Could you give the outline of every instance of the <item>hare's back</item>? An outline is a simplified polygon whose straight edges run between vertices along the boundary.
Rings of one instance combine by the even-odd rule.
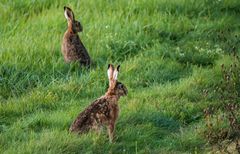
[[[79,46],[76,40],[77,40],[76,36],[72,35],[71,35],[67,33],[66,35],[65,33],[64,39],[62,45],[62,52],[66,61],[70,61],[79,60],[81,57],[79,53],[77,45],[78,46]]]
[[[77,119],[74,121],[71,127],[71,130],[74,131],[80,131],[84,132],[87,131],[97,123],[99,123],[100,122],[98,116],[100,114],[104,114],[108,113],[108,103],[106,99],[105,98],[101,98],[96,100],[82,112],[78,115]]]

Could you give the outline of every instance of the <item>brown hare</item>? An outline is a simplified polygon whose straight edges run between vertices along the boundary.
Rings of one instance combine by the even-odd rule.
[[[65,62],[79,61],[81,66],[84,66],[89,67],[91,62],[90,57],[86,49],[78,35],[78,32],[82,32],[83,29],[82,26],[79,21],[75,20],[74,14],[72,10],[68,7],[64,6],[64,14],[67,20],[68,24],[68,28],[64,35],[62,45],[62,53],[64,57]]]
[[[109,64],[108,67],[108,71],[107,71],[109,82],[109,87],[107,91],[104,95],[93,102],[82,112],[80,113],[76,119],[72,124],[69,130],[71,132],[76,132],[80,134],[83,133],[87,132],[92,129],[98,132],[99,132],[101,127],[105,125],[106,126],[107,126],[110,143],[113,139],[113,135],[116,121],[118,117],[119,110],[118,101],[121,96],[123,96],[127,95],[128,91],[124,84],[120,83],[122,82],[117,81],[118,72],[119,72],[120,65],[119,64],[115,70],[113,65]]]

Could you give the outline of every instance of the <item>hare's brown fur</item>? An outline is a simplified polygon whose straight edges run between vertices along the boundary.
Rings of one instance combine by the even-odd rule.
[[[70,128],[71,133],[72,132],[83,133],[87,132],[92,129],[98,131],[99,131],[102,126],[107,126],[110,141],[112,141],[116,121],[118,117],[119,112],[118,101],[121,96],[127,95],[127,89],[122,83],[117,81],[117,77],[119,66],[118,69],[113,70],[113,66],[109,65],[108,73],[109,77],[109,86],[108,90],[105,95],[96,100],[82,112],[78,115],[77,119],[73,122]],[[116,75],[114,78],[114,74]]]
[[[64,57],[65,62],[79,61],[81,65],[86,66],[90,66],[91,61],[88,53],[79,36],[78,37],[78,32],[80,32],[83,30],[82,26],[79,21],[76,21],[74,17],[74,15],[71,9],[67,7],[64,7],[64,12],[68,22],[68,28],[64,35],[62,45],[62,53]]]

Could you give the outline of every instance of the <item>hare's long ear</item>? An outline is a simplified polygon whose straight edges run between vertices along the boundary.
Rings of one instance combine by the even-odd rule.
[[[72,10],[68,7],[64,6],[64,14],[67,20],[75,21],[74,20],[74,14]]]
[[[114,66],[112,64],[108,64],[108,70],[107,72],[108,76],[109,82],[110,84],[113,79]]]
[[[116,81],[117,81],[118,74],[120,67],[120,65],[118,65],[117,68],[116,67],[113,73],[113,80]]]

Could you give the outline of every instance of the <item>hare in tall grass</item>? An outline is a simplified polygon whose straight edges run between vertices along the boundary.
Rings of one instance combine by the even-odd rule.
[[[118,81],[117,80],[120,66],[119,64],[115,70],[113,65],[109,64],[108,67],[108,71],[107,71],[109,82],[109,86],[107,92],[102,96],[90,104],[84,111],[80,113],[76,119],[72,124],[69,130],[70,132],[85,133],[92,129],[98,132],[102,126],[107,126],[110,143],[111,141],[112,143],[114,130],[117,118],[118,118],[119,110],[118,101],[121,96],[123,96],[127,95],[128,91],[125,85]]]
[[[78,32],[82,32],[83,30],[83,28],[80,22],[76,20],[75,19],[73,11],[68,7],[64,6],[64,14],[67,20],[68,26],[67,30],[64,35],[62,45],[62,53],[64,57],[65,62],[79,61],[81,66],[84,66],[89,67],[91,62],[90,56],[89,55],[79,36],[78,37]]]

